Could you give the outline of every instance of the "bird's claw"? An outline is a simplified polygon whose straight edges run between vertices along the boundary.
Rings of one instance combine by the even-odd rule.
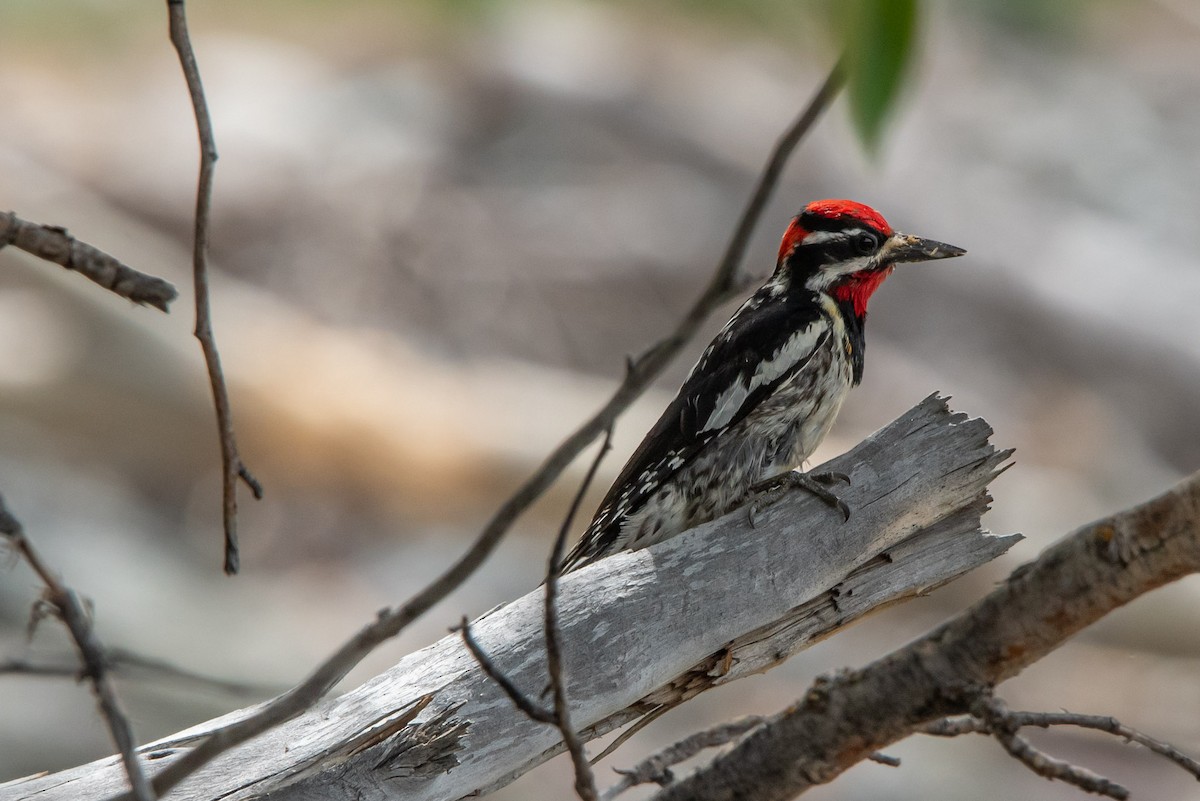
[[[820,473],[812,473],[804,474],[813,480],[825,484],[833,484],[839,482],[843,483],[848,486],[853,485],[850,476],[844,473],[836,471],[828,471]]]
[[[790,471],[762,482],[752,487],[751,492],[755,494],[768,495],[776,495],[785,488],[803,488],[817,497],[827,505],[837,509],[843,515],[843,522],[848,521],[850,517],[850,507],[825,486],[841,481],[847,485],[851,484],[849,476],[839,472],[830,472],[811,474]],[[750,510],[752,528],[757,514],[756,503]]]
[[[842,513],[844,523],[849,521],[851,515],[851,511],[848,505],[843,501],[835,496],[834,500],[836,508]]]

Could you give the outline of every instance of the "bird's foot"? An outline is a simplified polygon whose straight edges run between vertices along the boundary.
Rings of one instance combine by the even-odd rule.
[[[751,487],[750,493],[755,497],[749,508],[749,521],[752,527],[756,527],[756,520],[760,507],[768,506],[775,502],[789,489],[800,488],[807,490],[832,508],[837,508],[842,514],[845,522],[850,516],[850,508],[833,492],[828,487],[839,482],[851,485],[850,476],[839,472],[805,473],[794,471],[788,471]]]

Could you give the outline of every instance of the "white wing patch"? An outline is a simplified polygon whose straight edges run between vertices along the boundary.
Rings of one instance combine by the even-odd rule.
[[[750,393],[750,388],[746,385],[744,376],[739,375],[735,381],[718,396],[712,413],[700,431],[705,432],[724,427],[733,419]]]
[[[705,432],[725,427],[734,419],[748,397],[757,388],[771,383],[810,357],[820,338],[826,331],[826,326],[814,323],[792,334],[769,359],[758,364],[753,374],[748,377],[741,375],[718,396],[713,411],[701,430]]]

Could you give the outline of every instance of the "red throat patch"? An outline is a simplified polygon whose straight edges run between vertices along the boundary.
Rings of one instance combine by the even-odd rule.
[[[880,270],[855,272],[845,277],[840,284],[832,288],[831,293],[836,299],[842,302],[851,302],[856,316],[861,318],[866,315],[869,299],[887,277],[893,271],[894,267],[890,265],[884,269]]]

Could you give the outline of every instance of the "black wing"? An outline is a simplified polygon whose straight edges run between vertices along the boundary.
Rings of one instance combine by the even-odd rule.
[[[668,407],[637,448],[606,495],[584,536],[563,563],[570,570],[608,553],[618,542],[621,526],[626,517],[640,509],[661,486],[698,455],[707,444],[724,431],[741,421],[779,386],[801,370],[830,334],[828,321],[815,301],[801,304],[773,300],[760,291],[741,307],[708,347]]]

